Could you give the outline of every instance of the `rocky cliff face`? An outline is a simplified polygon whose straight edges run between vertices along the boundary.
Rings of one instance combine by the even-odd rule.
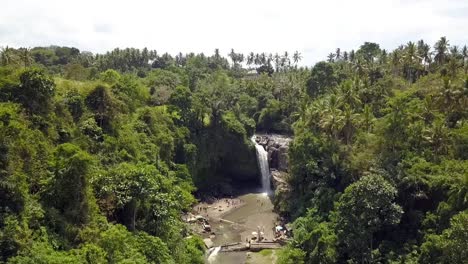
[[[268,153],[269,165],[271,173],[271,182],[275,191],[274,204],[276,210],[280,213],[287,212],[288,202],[290,195],[290,190],[288,180],[289,175],[288,168],[288,151],[289,145],[293,138],[285,136],[272,134],[274,135],[257,135],[256,139],[257,143],[261,145],[266,149]]]
[[[289,143],[291,142],[292,138],[281,135],[277,135],[273,134],[274,135],[257,135],[256,141],[265,148],[268,153],[269,164],[270,170],[276,170],[286,172],[288,171],[288,155],[287,157]]]

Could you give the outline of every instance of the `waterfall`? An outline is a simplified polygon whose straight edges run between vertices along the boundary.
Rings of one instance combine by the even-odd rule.
[[[262,190],[264,193],[269,194],[271,193],[270,174],[268,159],[268,154],[264,147],[256,142],[256,136],[254,135],[251,139],[254,144],[255,144],[258,163],[260,170],[261,174],[261,178]]]
[[[208,262],[210,263],[214,260],[215,260],[216,257],[218,253],[221,249],[221,246],[217,246],[219,247],[211,248],[210,249],[208,258]]]

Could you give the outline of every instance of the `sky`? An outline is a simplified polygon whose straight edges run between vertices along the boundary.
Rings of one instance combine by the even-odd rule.
[[[156,49],[158,53],[203,52],[209,56],[217,47],[225,56],[233,47],[236,52],[257,52],[278,53],[299,51],[303,55],[302,65],[308,66],[318,61],[326,59],[326,55],[340,47],[342,51],[356,49],[365,41],[376,42],[383,48],[391,50],[410,41],[424,40],[432,45],[442,36],[447,36],[451,45],[468,45],[468,0],[340,0],[282,0],[172,0],[168,1],[150,0],[60,0],[1,0],[0,9],[0,46],[27,47],[56,45],[76,47],[83,51],[102,53],[117,47],[121,48],[130,47]]]

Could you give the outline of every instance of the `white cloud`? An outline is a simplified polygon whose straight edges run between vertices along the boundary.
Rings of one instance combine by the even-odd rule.
[[[147,1],[139,0],[127,1],[91,0],[69,1],[45,0],[41,1],[25,0],[8,0],[1,5],[0,28],[0,46],[9,46],[67,45],[94,52],[103,52],[118,47],[146,47],[163,52],[204,52],[210,55],[216,47],[226,54],[232,49],[243,52],[278,52],[299,50],[305,56],[303,64],[309,64],[325,58],[328,53],[339,47],[343,50],[356,49],[365,41],[373,41],[388,49],[392,49],[401,44],[423,38],[430,43],[434,43],[440,36],[447,36],[451,43],[460,45],[467,44],[466,25],[468,25],[468,2],[463,0],[429,1],[413,0],[409,1],[371,0],[340,1],[336,0],[317,1],[297,0],[282,1],[266,0],[223,0],[197,0]]]

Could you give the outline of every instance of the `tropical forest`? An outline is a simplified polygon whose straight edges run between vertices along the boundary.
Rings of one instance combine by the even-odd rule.
[[[216,48],[210,53],[168,53],[145,48],[116,48],[107,52],[93,53],[72,46],[2,47],[0,51],[0,263],[16,264],[121,263],[276,263],[281,264],[330,263],[468,263],[468,49],[466,45],[454,45],[447,37],[440,37],[434,44],[415,39],[389,50],[374,42],[364,42],[350,50],[331,48],[330,54],[311,65],[302,64],[303,55],[299,51],[263,52],[221,52]]]

